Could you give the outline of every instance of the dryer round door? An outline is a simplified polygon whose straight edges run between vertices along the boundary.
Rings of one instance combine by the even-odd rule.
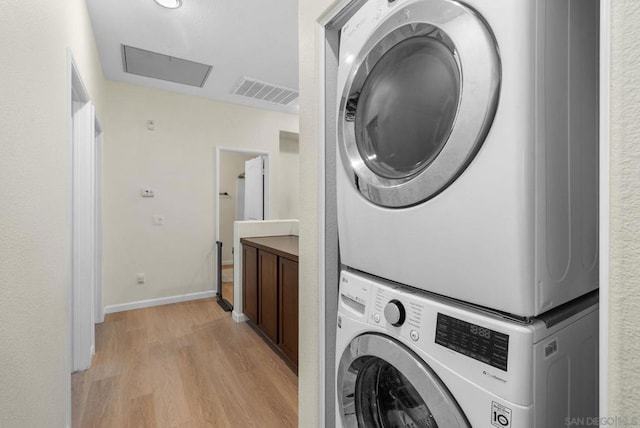
[[[344,428],[354,428],[358,427],[377,428],[408,426],[420,428],[467,428],[471,427],[456,401],[442,382],[429,366],[405,346],[388,337],[376,334],[364,334],[355,338],[344,352],[339,363],[337,381],[338,405]]]
[[[393,208],[407,207],[426,201],[441,192],[461,174],[480,148],[490,128],[497,106],[500,82],[500,61],[494,37],[476,12],[452,0],[416,1],[399,8],[377,27],[353,62],[340,101],[338,116],[338,144],[343,165],[349,178],[362,195],[375,204]]]

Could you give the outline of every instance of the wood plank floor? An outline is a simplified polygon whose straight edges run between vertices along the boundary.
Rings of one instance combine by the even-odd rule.
[[[223,311],[213,298],[106,315],[105,322],[96,327],[96,352],[91,369],[72,375],[73,401],[73,426],[78,428],[99,427],[297,427],[297,377],[278,355],[246,324],[233,322],[229,314]]]

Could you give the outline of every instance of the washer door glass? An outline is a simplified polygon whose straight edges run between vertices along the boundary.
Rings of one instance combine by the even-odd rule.
[[[437,428],[438,426],[430,409],[413,386],[397,369],[387,362],[375,357],[361,360],[363,366],[360,370],[360,374],[356,385],[355,394],[360,426],[371,427],[404,427],[409,426],[419,428]]]
[[[469,423],[452,395],[434,372],[413,352],[395,340],[378,334],[365,334],[355,338],[344,352],[339,363],[337,381],[339,411],[345,428],[381,428],[404,427],[429,428],[470,428]]]
[[[338,113],[338,145],[343,167],[354,187],[368,200],[383,207],[398,208],[409,207],[426,201],[443,191],[461,175],[479,151],[490,128],[497,108],[500,82],[500,61],[494,37],[481,18],[470,8],[452,0],[430,0],[410,3],[396,8],[373,32],[356,56],[342,54],[340,66],[346,71]]]
[[[369,168],[380,176],[393,179],[409,177],[428,165],[441,150],[449,135],[456,116],[460,87],[460,74],[452,51],[441,41],[428,37],[413,37],[399,43],[389,50],[372,69],[361,91],[355,118],[355,137],[360,154]]]

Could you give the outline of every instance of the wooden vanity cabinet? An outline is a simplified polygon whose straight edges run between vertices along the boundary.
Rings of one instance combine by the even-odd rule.
[[[259,319],[258,326],[274,343],[278,343],[278,290],[278,256],[266,250],[258,249],[258,277]]]
[[[277,236],[275,237],[242,238],[243,252],[243,311],[255,326],[281,353],[297,372],[298,356],[298,238],[294,236]]]
[[[297,367],[298,361],[298,263],[286,258],[280,257],[279,262],[279,318],[280,322],[279,327],[279,335],[278,346]]]
[[[259,302],[258,297],[258,252],[257,248],[246,245],[244,245],[242,250],[243,258],[243,299],[244,313],[253,323],[258,324],[259,320],[258,315],[259,310],[258,306]]]

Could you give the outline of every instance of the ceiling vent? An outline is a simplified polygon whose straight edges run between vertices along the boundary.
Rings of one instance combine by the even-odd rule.
[[[263,82],[256,79],[246,77],[242,77],[236,84],[232,90],[232,94],[251,98],[282,105],[286,105],[298,98],[299,92],[293,89],[288,88],[269,83]]]
[[[203,87],[210,73],[212,66],[169,56],[162,54],[128,46],[122,44],[122,52],[124,71],[132,74],[198,87]]]

